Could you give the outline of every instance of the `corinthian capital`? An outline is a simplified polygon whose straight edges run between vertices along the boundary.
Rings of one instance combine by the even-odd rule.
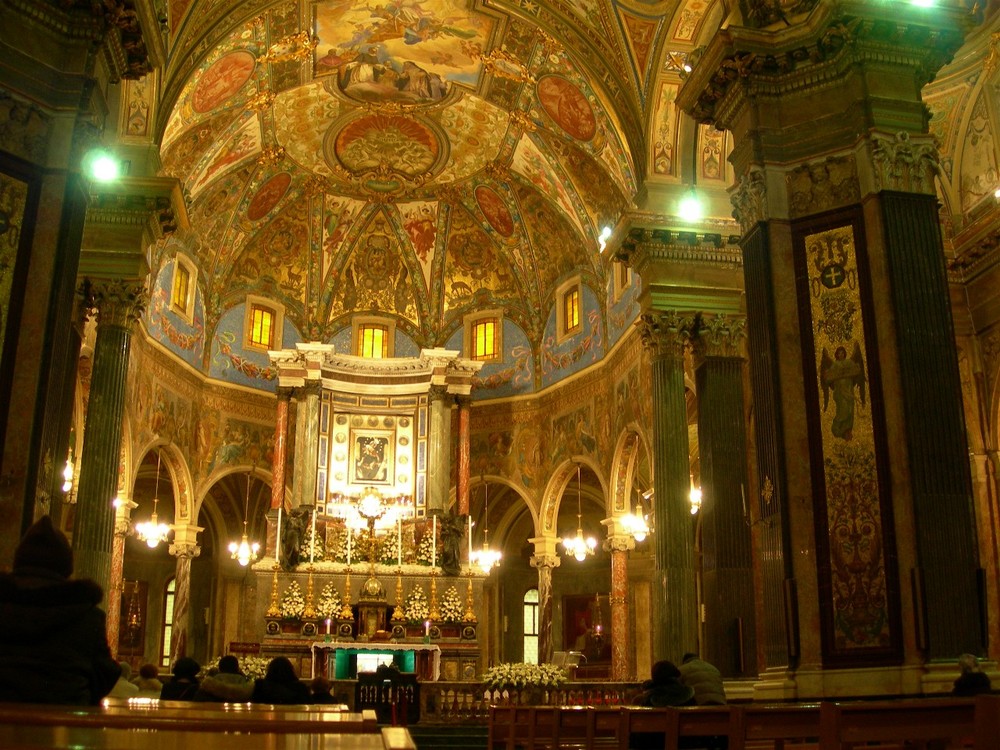
[[[738,183],[730,192],[730,198],[733,209],[733,216],[739,224],[744,235],[758,223],[768,220],[767,194],[764,170],[757,166],[752,166],[740,179]]]
[[[92,282],[85,278],[81,290],[85,308],[96,311],[98,324],[130,328],[143,315],[149,300],[149,295],[144,282],[137,280],[117,280]]]
[[[871,157],[874,170],[874,191],[890,190],[934,195],[936,191],[934,180],[935,176],[940,170],[938,152],[932,136],[911,137],[906,131],[890,136],[873,132],[871,136]]]
[[[559,556],[554,554],[535,554],[530,559],[531,566],[537,569],[547,568],[550,569],[555,568],[560,566],[561,560]]]
[[[692,334],[695,328],[695,315],[679,314],[674,311],[644,313],[637,323],[640,329],[640,336],[643,344],[654,357],[682,356],[690,345]]]
[[[743,356],[743,344],[746,334],[746,320],[743,316],[732,317],[722,314],[703,314],[699,316],[698,325],[692,342],[696,355],[703,357],[717,357],[734,358]]]

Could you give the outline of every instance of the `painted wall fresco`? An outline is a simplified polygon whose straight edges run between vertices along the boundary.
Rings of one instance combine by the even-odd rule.
[[[154,282],[145,316],[145,326],[150,336],[175,354],[194,368],[200,369],[204,354],[205,340],[204,300],[200,287],[195,289],[194,312],[191,323],[171,308],[170,297],[176,260],[164,265]]]
[[[223,141],[219,149],[211,152],[202,161],[192,177],[187,183],[187,187],[192,197],[196,197],[211,180],[224,174],[242,162],[259,154],[262,146],[260,123],[256,115],[250,115],[229,138]]]
[[[438,235],[438,206],[437,202],[420,201],[397,204],[402,223],[410,240],[414,252],[422,270],[425,291],[429,291],[431,287],[431,273],[436,250],[436,246]]]
[[[567,220],[557,211],[551,202],[544,200],[537,191],[528,188],[518,181],[512,185],[520,207],[523,225],[530,239],[530,255],[527,260],[527,272],[535,275],[535,288],[539,290],[549,290],[555,285],[558,279],[578,268],[589,265],[586,248],[576,240],[577,236]],[[540,298],[537,303],[540,310],[544,304]]]
[[[256,465],[267,470],[273,465],[274,426],[249,422],[226,415],[205,410],[199,419],[198,428],[198,443],[195,464],[198,477],[206,477],[227,466]]]
[[[987,197],[991,198],[1000,178],[998,174],[996,151],[985,95],[981,93],[973,107],[965,136],[960,177],[961,203],[962,210],[967,210],[979,203]]]
[[[589,141],[596,135],[597,127],[594,111],[583,93],[571,82],[559,75],[547,75],[540,78],[536,85],[536,94],[542,108],[562,130],[575,139],[582,141]]]
[[[630,49],[635,75],[637,80],[644,84],[649,72],[652,48],[660,21],[629,12],[619,5],[616,9]]]
[[[505,318],[503,322],[503,355],[500,362],[484,364],[478,375],[473,376],[472,398],[478,400],[506,397],[532,392],[535,384],[535,364],[532,350],[528,336],[515,322]],[[444,347],[464,352],[466,349],[464,338],[464,330],[460,328],[449,339]]]
[[[607,349],[611,348],[616,342],[632,329],[640,313],[639,296],[641,289],[641,279],[637,273],[631,272],[629,285],[621,293],[618,298],[614,300],[614,278],[609,279],[607,303],[608,317],[607,330]],[[610,276],[615,272],[613,268]]]
[[[690,42],[694,39],[698,29],[709,7],[707,0],[687,0],[676,17],[678,19],[672,35],[675,41]]]
[[[564,214],[581,234],[596,241],[596,234],[592,226],[585,228],[568,194],[565,178],[549,159],[545,157],[529,135],[524,135],[518,142],[511,165],[512,170],[523,177],[543,195],[554,201]]]
[[[678,111],[674,103],[680,86],[672,83],[662,83],[660,89],[653,121],[653,131],[652,168],[654,173],[660,175],[676,175],[675,161]]]
[[[475,97],[466,96],[442,110],[438,116],[438,120],[447,137],[450,149],[448,162],[437,178],[440,183],[445,184],[468,178],[485,168],[488,163],[498,158],[509,121],[508,113],[493,105]]]
[[[301,165],[306,169],[324,177],[333,176],[324,154],[324,138],[332,123],[341,113],[341,103],[321,82],[317,81],[303,86],[283,91],[275,97],[273,108],[274,135],[276,142],[284,148],[286,157]]]
[[[452,83],[475,88],[481,71],[479,56],[493,35],[493,19],[469,11],[465,3],[447,0],[390,0],[384,3],[361,5],[325,2],[315,5],[315,28],[319,41],[315,50],[315,71],[318,76],[335,74],[337,86],[346,95],[364,101],[397,101],[409,103],[427,103],[443,99]]]
[[[244,348],[246,307],[241,303],[222,315],[212,337],[209,370],[210,377],[236,384],[273,392],[276,384],[276,371],[272,368],[267,353]],[[292,348],[303,339],[286,315],[283,319],[281,348]]]
[[[967,82],[961,85],[949,88],[933,96],[925,96],[925,102],[930,111],[929,131],[938,141],[942,169],[947,180],[953,180],[953,169],[960,132],[954,113],[965,110],[971,87]]]
[[[307,210],[286,211],[261,229],[256,235],[252,235],[245,248],[233,262],[229,290],[261,285],[271,291],[271,296],[286,305],[296,303],[303,304],[306,299],[306,279],[308,272],[309,254],[303,251],[310,246],[310,229]]]
[[[561,341],[558,340],[557,331],[556,310],[554,304],[550,311],[546,326],[540,353],[541,365],[541,387],[546,387],[599,360],[604,356],[605,342],[600,306],[594,292],[585,285],[581,285],[581,331]]]
[[[516,288],[516,277],[506,257],[500,253],[489,236],[471,213],[462,206],[455,206],[450,212],[450,221],[444,279],[445,283],[444,292],[445,310],[461,307],[472,301],[474,295],[481,292],[494,293],[497,297],[510,298],[513,303],[517,300],[510,292]]]

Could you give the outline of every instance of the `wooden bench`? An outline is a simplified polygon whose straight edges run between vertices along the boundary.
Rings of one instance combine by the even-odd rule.
[[[353,750],[416,750],[407,729],[400,728],[378,729],[374,712],[356,713],[311,706],[276,706],[248,704],[215,704],[149,701],[118,703],[94,707],[0,704],[0,747],[93,748],[120,748],[124,750],[188,750],[192,747],[209,747],[220,750],[253,750],[257,748],[296,750],[349,748]]]
[[[729,733],[729,750],[742,750],[746,748],[763,747],[783,750],[817,748],[820,729],[820,709],[818,704],[748,704],[731,706],[731,721]]]
[[[975,700],[970,698],[921,698],[881,701],[862,701],[845,703],[825,702],[820,705],[820,750],[848,750],[877,743],[886,748],[892,747],[934,750],[945,748],[971,748],[975,731]],[[994,736],[991,748],[1000,747],[1000,738]]]
[[[1000,745],[1000,695],[980,695],[975,698],[975,750],[993,750]]]

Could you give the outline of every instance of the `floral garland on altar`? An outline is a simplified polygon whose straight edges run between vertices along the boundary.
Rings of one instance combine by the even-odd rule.
[[[285,591],[280,604],[280,612],[282,617],[288,619],[301,618],[305,609],[305,602],[298,581],[293,580],[289,585]]]
[[[566,676],[563,669],[551,664],[501,663],[489,668],[482,678],[484,683],[488,688],[499,690],[509,689],[542,688],[550,689],[562,686],[566,681]]]
[[[453,623],[461,622],[463,618],[464,612],[463,604],[456,587],[452,585],[444,593],[439,608],[442,622]]]
[[[408,596],[404,599],[404,611],[405,617],[410,623],[422,622],[428,618],[429,614],[429,604],[425,593],[422,586],[418,584]]]
[[[316,610],[322,619],[335,618],[338,616],[342,607],[342,599],[340,594],[334,587],[333,583],[327,583],[321,591],[319,602]]]

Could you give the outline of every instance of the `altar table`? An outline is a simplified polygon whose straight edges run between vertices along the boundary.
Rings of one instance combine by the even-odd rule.
[[[337,641],[319,641],[311,643],[312,665],[312,678],[319,674],[324,674],[332,679],[334,672],[332,668],[338,652],[343,651],[347,653],[362,654],[412,652],[415,659],[415,672],[419,679],[437,681],[440,676],[441,649],[437,644],[415,643]],[[321,669],[317,672],[317,661]]]

